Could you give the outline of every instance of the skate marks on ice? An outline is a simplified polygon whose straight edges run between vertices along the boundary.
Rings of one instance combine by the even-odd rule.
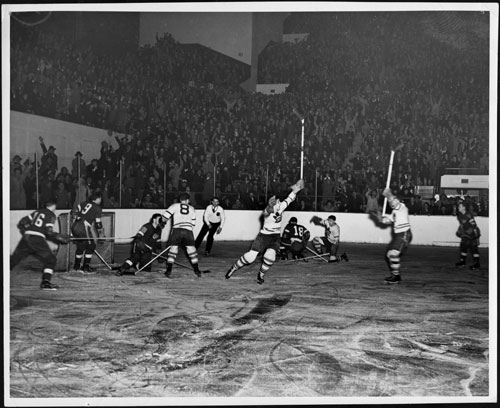
[[[173,278],[167,281],[161,273],[145,273],[139,276],[118,277],[103,273],[89,277],[67,274],[55,274],[63,289],[56,292],[41,292],[32,273],[15,277],[11,291],[11,395],[15,397],[182,397],[329,396],[480,396],[488,394],[488,330],[487,284],[469,271],[416,266],[405,274],[402,285],[386,286],[381,281],[384,272],[375,274],[366,262],[380,252],[378,248],[359,260],[364,262],[356,267],[357,256],[345,264],[294,265],[284,268],[277,264],[270,272],[265,285],[257,285],[254,280],[256,270],[242,271],[239,281],[223,280],[228,260],[207,259],[205,263],[216,272],[199,280],[190,271],[174,270]],[[408,269],[412,264],[416,256],[407,258]]]

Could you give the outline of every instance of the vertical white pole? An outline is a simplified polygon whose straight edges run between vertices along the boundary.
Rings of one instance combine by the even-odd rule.
[[[302,127],[301,132],[301,150],[300,169],[300,179],[303,179],[303,168],[304,150],[304,120],[302,117],[301,122]]]
[[[166,199],[166,197],[167,173],[166,163],[164,163],[163,166],[164,175],[163,192],[163,202],[164,208],[167,208]]]
[[[216,194],[216,165],[214,165],[213,176],[213,196],[217,195]]]
[[[121,209],[122,207],[122,173],[123,163],[123,159],[120,159],[119,164],[119,205]]]
[[[35,164],[36,182],[36,202],[37,210],[40,206],[39,205],[39,180],[38,167],[38,163],[37,154],[35,151]]]
[[[393,162],[395,151],[391,150],[390,162],[389,166],[387,179],[386,184],[386,189],[390,187],[391,174],[392,172]],[[385,197],[384,200],[382,212],[382,215],[386,215],[385,214],[387,203],[387,197]]]
[[[267,163],[266,168],[266,177],[265,194],[265,201],[267,204],[268,194],[268,178],[269,166]]]
[[[314,211],[318,211],[318,205],[317,207],[318,199],[318,172],[316,168],[315,173],[315,196],[314,207]]]

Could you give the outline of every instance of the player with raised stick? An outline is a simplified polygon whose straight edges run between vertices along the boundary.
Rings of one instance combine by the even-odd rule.
[[[293,260],[305,259],[303,253],[310,237],[310,232],[303,226],[299,224],[296,217],[291,217],[288,224],[283,231],[281,238],[280,254],[282,260],[288,260],[288,252],[290,252]]]
[[[102,196],[100,192],[95,192],[90,196],[88,200],[79,204],[72,212],[74,219],[71,230],[76,248],[74,266],[75,271],[86,274],[94,273],[95,269],[90,266],[91,259],[93,254],[96,249],[96,241],[104,233],[101,220],[102,212],[101,206]],[[93,228],[95,225],[97,236],[94,236]]]
[[[392,239],[387,249],[386,258],[389,264],[391,274],[384,279],[387,284],[396,284],[401,281],[400,266],[400,258],[408,247],[412,239],[412,234],[409,219],[409,214],[408,209],[404,203],[400,201],[394,196],[389,188],[383,189],[383,194],[386,198],[392,210],[390,215],[379,213],[379,221],[384,224],[392,224],[393,232]]]
[[[160,213],[154,213],[149,222],[141,226],[134,238],[130,257],[124,261],[121,267],[115,274],[119,276],[125,274],[136,274],[137,270],[149,263],[152,258],[153,251],[158,251],[161,247],[161,239],[162,231],[165,225],[164,219]],[[151,269],[150,263],[144,270],[150,271]]]
[[[56,204],[54,201],[47,201],[45,208],[35,211],[29,215],[22,218],[18,224],[22,237],[10,259],[11,270],[21,261],[28,256],[32,255],[40,259],[43,263],[43,270],[42,279],[40,287],[43,290],[56,290],[59,286],[51,282],[52,277],[57,260],[56,256],[52,251],[48,244],[47,240],[51,240],[61,244],[69,244],[69,238],[67,235],[55,232],[53,229],[57,218],[55,214]]]
[[[172,268],[179,251],[180,246],[185,248],[187,255],[196,275],[200,277],[202,273],[199,268],[197,251],[195,245],[195,241],[193,233],[193,229],[196,223],[196,213],[194,207],[189,204],[190,198],[189,193],[181,193],[179,196],[179,202],[173,204],[166,209],[162,216],[167,221],[172,218],[172,226],[170,236],[168,242],[169,247],[168,251],[165,276],[171,278]],[[210,271],[203,271],[204,274]]]
[[[460,201],[458,205],[458,211],[457,218],[459,223],[459,227],[456,234],[461,239],[460,246],[460,259],[456,266],[460,268],[465,267],[469,249],[470,251],[474,262],[470,269],[475,270],[480,269],[480,256],[478,248],[480,242],[479,241],[481,234],[480,230],[476,223],[474,218],[463,201]]]
[[[325,233],[324,237],[314,237],[312,243],[319,255],[323,254],[323,248],[325,248],[325,252],[329,254],[329,263],[339,262],[341,260],[349,261],[345,251],[338,259],[337,254],[340,243],[340,228],[336,221],[335,215],[331,215],[325,220],[317,216],[312,216],[311,223],[325,228]]]
[[[297,193],[304,188],[304,181],[301,179],[291,187],[292,190],[284,201],[277,199],[275,195],[269,198],[268,203],[263,212],[263,226],[253,243],[250,250],[242,255],[231,267],[226,274],[224,278],[229,279],[237,270],[254,262],[259,254],[263,253],[263,260],[257,276],[257,282],[260,284],[264,283],[264,276],[276,260],[276,256],[280,249],[280,237],[283,211],[295,200]]]

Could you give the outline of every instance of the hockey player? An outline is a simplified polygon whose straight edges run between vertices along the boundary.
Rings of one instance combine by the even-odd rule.
[[[117,274],[118,276],[130,273],[136,274],[136,267],[140,268],[145,265],[151,260],[153,252],[159,250],[161,246],[161,238],[162,230],[165,225],[164,221],[160,213],[154,213],[149,222],[143,225],[139,230],[134,238],[131,254],[129,258],[125,260]],[[151,269],[150,265],[144,269],[149,272]]]
[[[214,235],[221,233],[225,220],[225,214],[224,210],[220,205],[219,197],[212,197],[210,204],[206,208],[203,217],[203,225],[195,241],[195,246],[198,250],[204,237],[208,233],[205,249],[205,256],[209,256],[214,243]]]
[[[56,219],[55,210],[57,204],[53,201],[48,201],[43,209],[37,210],[29,215],[22,218],[18,224],[22,237],[10,259],[11,270],[22,260],[28,256],[33,255],[39,258],[43,263],[43,270],[42,279],[40,287],[43,290],[57,290],[58,285],[52,283],[51,280],[57,260],[56,256],[49,247],[47,240],[51,240],[63,244],[69,244],[69,237],[63,234],[57,233],[53,230]]]
[[[383,280],[387,283],[392,284],[396,284],[401,281],[400,268],[400,259],[401,257],[408,247],[412,239],[412,234],[410,225],[408,208],[400,201],[394,196],[389,188],[384,189],[383,194],[388,200],[389,205],[393,210],[389,216],[385,215],[379,214],[379,221],[385,224],[392,224],[393,228],[393,236],[391,241],[389,244],[386,255],[389,265],[391,274]]]
[[[172,227],[168,243],[170,247],[168,252],[165,276],[171,278],[172,268],[178,254],[179,246],[183,246],[186,250],[190,262],[193,267],[195,274],[200,278],[201,272],[199,268],[197,251],[195,247],[195,241],[193,233],[193,229],[196,223],[196,215],[194,207],[189,204],[190,198],[189,193],[181,193],[179,196],[179,203],[175,203],[166,209],[162,216],[166,221],[172,218]]]
[[[318,236],[313,238],[313,245],[319,254],[323,254],[323,247],[325,248],[325,252],[329,254],[329,262],[331,263],[343,260],[348,261],[347,255],[345,252],[337,259],[337,254],[340,242],[340,227],[336,222],[336,218],[334,215],[330,215],[326,220],[324,220],[317,216],[312,216],[311,222],[316,225],[325,227],[325,237],[320,237]]]
[[[286,209],[295,199],[298,192],[304,188],[304,181],[301,179],[291,187],[292,190],[285,200],[281,201],[274,196],[270,197],[267,205],[263,212],[264,223],[262,228],[253,243],[250,250],[242,255],[231,267],[226,274],[224,278],[228,279],[239,269],[244,266],[252,264],[261,252],[263,255],[263,262],[258,272],[257,281],[260,284],[264,283],[264,278],[265,274],[274,263],[280,247],[280,238],[282,215]]]
[[[102,197],[100,193],[95,193],[90,196],[88,200],[78,205],[72,212],[74,219],[71,230],[74,237],[79,239],[75,240],[76,245],[76,249],[74,267],[75,271],[86,274],[96,272],[90,265],[93,253],[96,248],[96,239],[103,235],[103,227],[101,221],[102,210],[101,206]],[[97,231],[97,237],[94,237],[92,230],[94,224]]]
[[[310,233],[304,226],[297,224],[297,217],[291,217],[281,236],[280,256],[282,260],[287,260],[289,251],[292,255],[292,259],[300,259],[304,258],[303,253],[310,237]]]
[[[470,268],[472,270],[476,270],[480,268],[480,257],[478,248],[479,244],[479,239],[481,235],[480,230],[477,225],[473,216],[466,206],[465,202],[459,202],[457,218],[459,223],[459,227],[457,231],[456,235],[461,238],[460,247],[460,261],[456,263],[456,267],[465,267],[468,253],[470,251],[472,255],[474,263]]]

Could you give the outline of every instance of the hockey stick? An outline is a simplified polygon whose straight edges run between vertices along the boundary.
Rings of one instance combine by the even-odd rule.
[[[170,246],[168,246],[159,254],[158,254],[148,262],[139,269],[136,272],[136,274],[142,271],[143,270],[153,262],[170,249]]]
[[[94,250],[94,252],[97,256],[102,262],[103,263],[108,267],[108,269],[113,270],[117,270],[121,267],[119,266],[113,266],[115,267],[110,266],[100,254],[97,250]]]
[[[306,248],[309,252],[313,253],[316,257],[318,257],[324,261],[328,263],[328,260],[324,258],[323,258],[322,254],[320,254],[316,252],[310,248],[306,246]]]
[[[193,268],[178,262],[174,261],[174,264],[185,268],[190,270],[194,269]],[[210,271],[208,270],[204,271],[200,271],[203,273],[210,273]],[[168,259],[162,256],[159,256],[157,257],[166,260]],[[152,252],[153,255],[157,255],[159,254],[155,254],[157,253]]]
[[[391,149],[391,153],[389,166],[387,179],[385,188],[387,189],[390,187],[390,183],[392,171],[394,157],[395,151]],[[387,197],[385,197],[384,200],[382,212],[382,216],[384,216],[386,211],[387,201]]]
[[[298,117],[301,122],[301,147],[300,166],[300,179],[303,179],[303,170],[304,150],[304,118],[299,114],[295,108],[294,107],[293,112],[293,113]]]
[[[102,241],[125,240],[132,239],[135,237],[98,237],[97,240]],[[68,238],[72,241],[89,240],[93,239],[93,238],[73,237]]]
[[[298,261],[312,259],[324,259],[320,257],[323,255],[328,257],[329,253],[324,253],[326,254],[320,254],[307,257],[297,259],[293,259],[285,261],[284,263],[296,262]]]

